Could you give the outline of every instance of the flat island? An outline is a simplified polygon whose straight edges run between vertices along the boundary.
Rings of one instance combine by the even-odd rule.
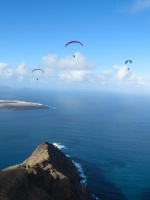
[[[51,106],[41,104],[37,103],[23,101],[13,100],[0,100],[0,110],[3,109],[18,111],[23,110],[30,110],[43,109],[47,109],[51,107]]]

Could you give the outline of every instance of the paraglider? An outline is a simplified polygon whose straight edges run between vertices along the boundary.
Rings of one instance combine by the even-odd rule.
[[[42,71],[44,74],[44,70],[36,68],[37,69],[33,69],[32,72],[37,71]],[[38,81],[38,78],[37,79]]]
[[[65,48],[66,47],[71,44],[74,43],[78,43],[83,46],[83,44],[79,41],[74,41],[76,40],[72,41],[71,41],[65,44]],[[75,58],[75,55],[72,56]]]
[[[126,60],[125,63],[126,65],[129,61],[130,64],[132,64],[132,60]],[[130,69],[128,68],[127,68],[128,70]]]

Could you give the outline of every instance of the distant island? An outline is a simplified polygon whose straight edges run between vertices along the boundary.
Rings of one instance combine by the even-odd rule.
[[[30,110],[43,109],[47,109],[51,107],[51,106],[41,104],[37,103],[23,101],[13,100],[0,100],[0,110],[3,109],[18,111],[25,110]]]

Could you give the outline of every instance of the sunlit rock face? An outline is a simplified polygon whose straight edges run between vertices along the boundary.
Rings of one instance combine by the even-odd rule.
[[[29,158],[28,158],[22,163],[15,166],[10,167],[0,171],[0,199],[3,200],[62,200],[90,200],[94,198],[85,187],[80,184],[81,179],[78,173],[76,168],[70,159],[64,154],[56,147],[52,144],[46,142],[38,146],[36,150],[32,154]]]

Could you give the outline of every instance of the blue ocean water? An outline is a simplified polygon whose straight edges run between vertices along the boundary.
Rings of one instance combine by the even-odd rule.
[[[55,109],[20,111],[16,111],[0,110],[0,169],[23,162],[33,152],[38,145],[45,141],[52,143],[59,144],[63,152],[71,158],[80,169],[81,173],[84,178],[83,182],[98,199],[103,200],[150,200],[150,136],[150,96],[100,92],[66,91],[46,91],[38,90],[38,91],[26,89],[22,90],[14,90],[8,89],[8,91],[1,91],[0,99],[19,100],[45,104],[55,107]]]

